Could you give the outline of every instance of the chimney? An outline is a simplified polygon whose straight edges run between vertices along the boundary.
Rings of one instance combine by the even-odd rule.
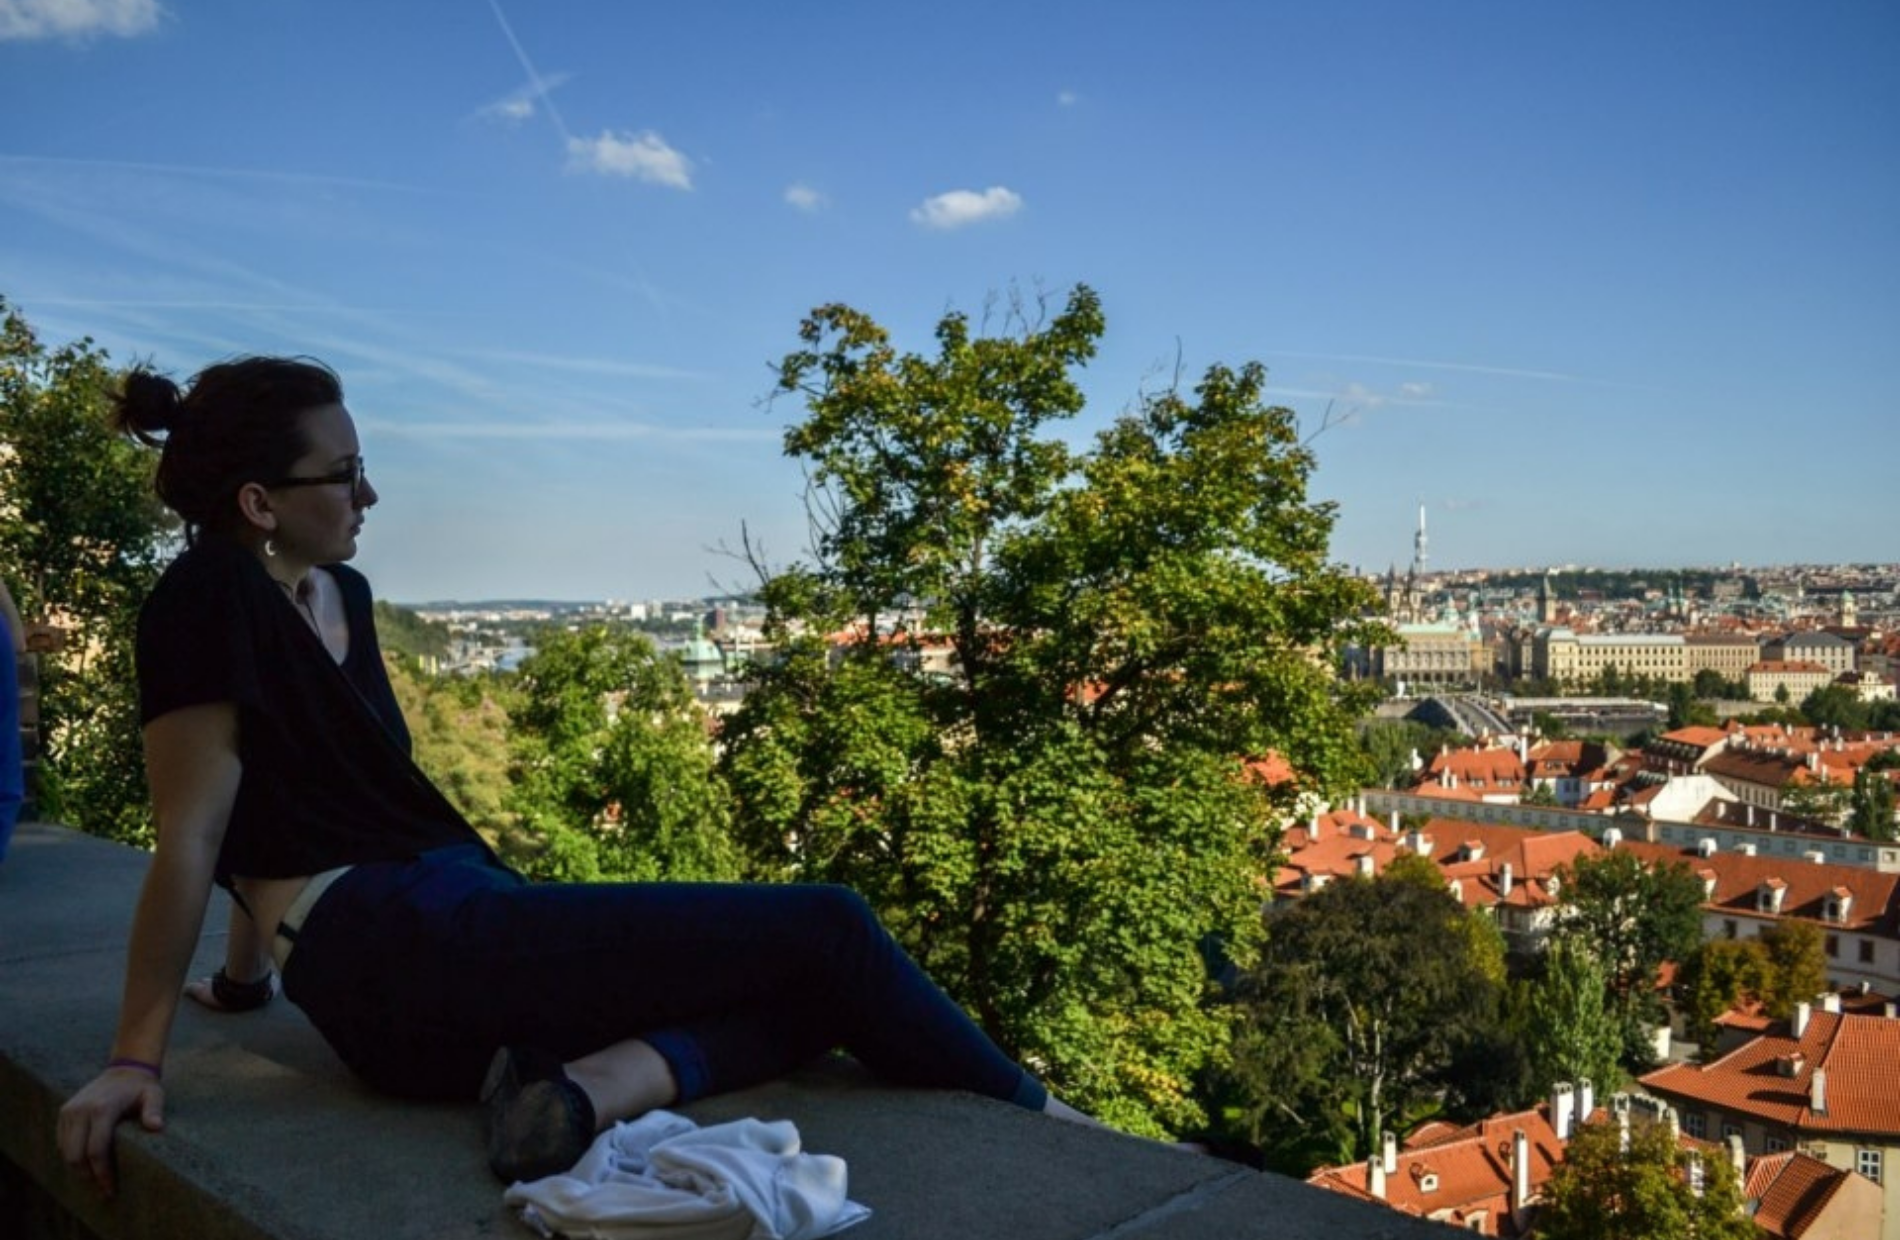
[[[1384,1172],[1388,1175],[1396,1174],[1397,1170],[1397,1138],[1395,1133],[1389,1131],[1382,1133],[1382,1160]]]
[[[1575,1092],[1571,1082],[1558,1082],[1553,1085],[1550,1101],[1551,1123],[1559,1140],[1568,1141],[1573,1136],[1575,1117]]]
[[[1804,1037],[1810,1020],[1812,1009],[1811,1004],[1805,1001],[1796,1003],[1791,1025],[1791,1036],[1798,1040]]]
[[[1397,810],[1392,810],[1389,815],[1389,826],[1392,833],[1396,835],[1400,832],[1401,816]]]
[[[1531,1193],[1529,1143],[1527,1135],[1521,1128],[1513,1132],[1512,1149],[1512,1191],[1510,1205],[1514,1218],[1521,1218],[1529,1203]]]
[[[1368,1191],[1374,1198],[1384,1201],[1387,1195],[1386,1176],[1381,1155],[1375,1154],[1368,1159]]]
[[[1316,812],[1311,817],[1308,827],[1309,831],[1309,842],[1316,842],[1321,838],[1322,828],[1322,815]]]
[[[1746,1184],[1746,1154],[1743,1139],[1740,1133],[1731,1133],[1725,1139],[1729,1161],[1735,1172],[1739,1184]]]
[[[1507,862],[1500,865],[1498,885],[1501,897],[1509,897],[1513,888],[1513,872],[1512,865]]]
[[[1839,993],[1829,992],[1820,996],[1821,1010],[1829,1013],[1838,1014],[1841,1010],[1841,999]]]
[[[1887,1019],[1893,1019],[1900,1018],[1900,1004],[1890,1001],[1883,1004],[1883,1017]]]
[[[1581,1078],[1578,1083],[1576,1123],[1579,1127],[1588,1122],[1595,1109],[1594,1086],[1589,1078]]]
[[[1827,1115],[1826,1086],[1826,1071],[1818,1067],[1811,1072],[1810,1089],[1810,1108],[1815,1114],[1823,1116]]]

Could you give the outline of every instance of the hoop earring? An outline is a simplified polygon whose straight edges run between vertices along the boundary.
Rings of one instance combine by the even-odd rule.
[[[278,555],[274,540],[274,538],[268,538],[263,548],[267,557],[274,558]]]

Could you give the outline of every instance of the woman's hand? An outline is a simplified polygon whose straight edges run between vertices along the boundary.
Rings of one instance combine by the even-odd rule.
[[[71,1098],[60,1110],[57,1123],[57,1139],[62,1159],[75,1170],[89,1173],[102,1192],[109,1196],[114,1190],[113,1159],[114,1130],[120,1120],[136,1112],[142,1127],[153,1133],[163,1131],[163,1089],[157,1078],[137,1068],[107,1068]]]

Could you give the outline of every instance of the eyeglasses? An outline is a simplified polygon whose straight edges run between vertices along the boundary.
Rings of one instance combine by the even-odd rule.
[[[358,456],[348,468],[333,473],[316,476],[289,476],[267,484],[271,489],[295,487],[346,484],[350,485],[350,495],[353,503],[360,501],[363,495],[366,479],[364,458]]]

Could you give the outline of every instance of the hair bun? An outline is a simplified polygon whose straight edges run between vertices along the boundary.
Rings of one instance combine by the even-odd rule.
[[[183,396],[178,386],[166,376],[139,366],[126,373],[117,406],[117,422],[120,429],[150,445],[157,446],[160,434],[176,430],[183,408]]]

